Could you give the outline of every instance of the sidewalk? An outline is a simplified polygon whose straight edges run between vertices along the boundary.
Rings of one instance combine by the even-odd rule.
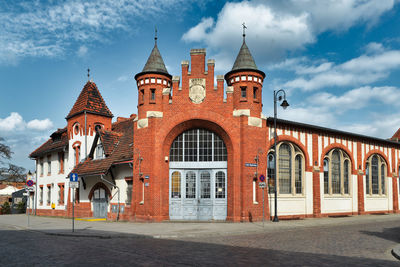
[[[81,236],[99,238],[150,238],[181,239],[199,236],[236,235],[258,233],[265,233],[273,231],[286,231],[298,228],[317,227],[322,227],[326,226],[365,223],[376,223],[382,221],[400,221],[400,214],[391,214],[389,215],[367,215],[350,217],[334,218],[326,218],[295,220],[282,220],[276,224],[266,220],[263,227],[263,222],[248,223],[212,222],[172,222],[150,223],[127,222],[81,221],[75,220],[75,231],[72,233],[72,219],[49,217],[29,216],[29,227],[28,225],[28,215],[0,215],[0,230],[25,230],[36,231],[51,235],[76,236]]]

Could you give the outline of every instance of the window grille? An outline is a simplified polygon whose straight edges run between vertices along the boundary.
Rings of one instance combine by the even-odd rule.
[[[296,194],[301,194],[302,192],[302,162],[300,154],[295,157],[295,184]]]
[[[213,133],[203,129],[199,129],[199,161],[212,161],[212,154],[213,150],[212,145],[213,145],[212,141],[213,137]]]
[[[382,194],[386,194],[385,186],[386,166],[387,166],[384,159],[379,155],[378,154],[374,154],[367,160],[366,169],[366,194],[371,195],[369,194],[377,195]]]
[[[196,173],[192,171],[190,171],[186,173],[186,198],[195,198],[196,196]]]
[[[369,170],[369,163],[366,163],[366,194],[370,194],[369,187],[370,189],[369,183],[370,179]]]
[[[291,153],[290,148],[288,144],[282,144],[279,149],[279,193],[290,193],[292,192],[291,187]]]
[[[340,178],[341,174],[340,171],[340,156],[338,151],[336,149],[332,154],[332,168],[331,172],[332,176],[332,193],[335,194],[340,194],[341,183]]]
[[[51,201],[51,187],[47,187],[47,205],[50,205]]]
[[[344,163],[344,192],[345,194],[349,194],[349,176],[350,172],[349,171],[350,167],[349,169],[349,162],[347,159]]]
[[[275,181],[275,168],[274,155],[273,153],[269,153],[268,155],[267,170],[267,175],[268,179],[272,181],[269,185],[270,185],[269,192],[274,193],[275,191],[275,185],[274,187]]]
[[[329,194],[329,163],[328,159],[324,159],[324,192],[325,194]]]
[[[171,197],[174,198],[181,198],[181,173],[177,171],[176,171],[172,173],[171,190]]]
[[[201,198],[210,198],[210,173],[207,171],[202,171],[200,174],[200,187],[201,195],[200,193]]]
[[[225,198],[225,173],[221,171],[220,171],[216,173],[215,188],[215,198]]]
[[[246,89],[248,88],[244,87],[240,87],[241,89],[241,98],[246,98],[247,96],[247,94]]]
[[[379,185],[378,178],[379,180],[378,171],[378,157],[375,155],[374,155],[371,162],[371,180],[372,190],[372,194],[378,194],[379,192]]]
[[[385,194],[385,166],[383,163],[381,166],[381,193],[384,194]]]
[[[100,159],[104,157],[104,153],[103,146],[100,142],[98,145],[97,143],[96,152],[96,159]]]
[[[227,161],[227,154],[226,147],[223,141],[219,136],[212,132],[205,129],[193,129],[186,131],[177,137],[172,144],[170,150],[170,162],[195,162],[202,161],[200,162],[215,161]]]
[[[130,205],[132,200],[132,196],[133,182],[132,180],[128,180],[126,181],[127,183],[127,187],[126,192],[127,196],[126,203],[128,205]]]

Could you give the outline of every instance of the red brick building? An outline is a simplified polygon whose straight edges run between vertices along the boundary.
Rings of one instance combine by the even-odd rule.
[[[259,175],[263,174],[273,181],[276,173],[276,186],[278,193],[278,214],[280,218],[306,217],[399,212],[399,187],[398,183],[400,147],[395,135],[391,141],[290,121],[278,120],[276,167],[274,161],[273,118],[266,118],[262,113],[262,91],[265,74],[257,66],[244,40],[233,67],[225,76],[214,77],[214,60],[206,58],[206,49],[191,49],[189,61],[182,61],[182,76],[172,76],[168,73],[156,43],[142,72],[135,75],[138,91],[138,113],[128,118],[120,118],[112,124],[112,115],[95,84],[91,81],[86,84],[67,118],[67,128],[54,134],[68,137],[68,141],[59,146],[54,145],[57,141],[53,138],[30,155],[38,161],[38,173],[43,175],[43,163],[50,151],[57,151],[67,167],[58,167],[64,183],[59,182],[59,178],[38,178],[40,186],[47,189],[51,198],[55,183],[61,185],[59,191],[63,201],[53,210],[42,205],[41,214],[70,215],[72,199],[65,178],[71,170],[80,176],[80,186],[76,194],[76,208],[78,216],[118,218],[128,220],[215,220],[242,221],[261,220],[263,212],[262,197],[264,191],[260,187]],[[274,206],[272,194],[265,189],[264,215],[269,218]]]

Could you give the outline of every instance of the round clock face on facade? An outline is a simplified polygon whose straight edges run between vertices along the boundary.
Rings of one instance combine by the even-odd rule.
[[[198,104],[202,103],[204,99],[206,94],[205,86],[205,79],[203,82],[203,79],[192,79],[190,80],[189,97],[193,103]]]

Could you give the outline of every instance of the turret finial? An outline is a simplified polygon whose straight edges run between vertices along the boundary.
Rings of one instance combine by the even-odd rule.
[[[157,38],[158,40],[157,33],[157,28],[155,25],[155,39],[154,37],[155,41],[155,44],[157,44]]]
[[[243,43],[245,40],[245,36],[246,36],[245,32],[245,28],[246,30],[247,28],[245,24],[245,22],[242,23],[243,31]]]
[[[90,70],[88,67],[87,72],[88,81],[90,81]]]

